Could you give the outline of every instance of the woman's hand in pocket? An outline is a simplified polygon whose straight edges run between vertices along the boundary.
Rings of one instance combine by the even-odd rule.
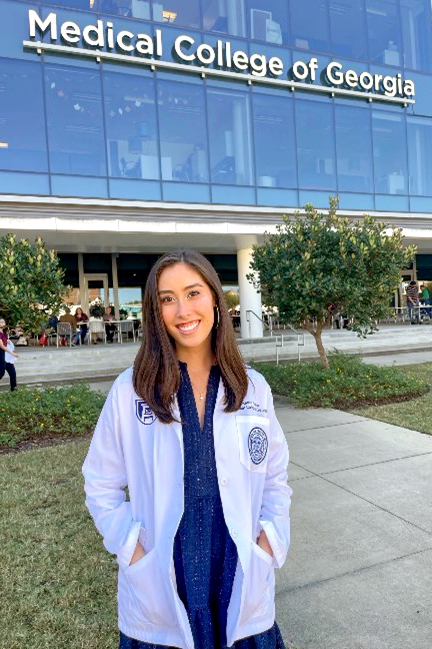
[[[264,531],[265,530],[262,530],[259,537],[258,536],[257,542],[258,546],[267,553],[271,557],[273,557],[273,552],[270,544]]]
[[[146,553],[145,552],[142,546],[139,541],[138,541],[135,549],[130,562],[130,566],[137,562],[144,557]]]

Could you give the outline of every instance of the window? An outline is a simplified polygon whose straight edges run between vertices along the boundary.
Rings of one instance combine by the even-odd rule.
[[[299,187],[309,189],[327,189],[332,190],[336,188],[333,120],[332,111],[332,105],[323,101],[298,100],[295,105],[298,167],[299,179]]]
[[[230,35],[243,37],[246,35],[245,16],[245,0],[201,0],[204,30],[208,31],[225,33]]]
[[[286,1],[282,0],[248,0],[247,8],[249,27],[249,32],[252,39],[262,41],[273,44],[280,45],[289,43],[288,22],[288,5]]]
[[[292,47],[308,50],[314,50],[324,52],[329,52],[329,34],[328,25],[327,0],[303,0],[290,2],[291,12]]]
[[[253,98],[253,115],[257,185],[264,187],[297,187],[296,172],[292,97],[288,96],[276,96],[264,94],[255,94]]]
[[[98,8],[98,0],[41,0],[41,4],[46,5],[52,5],[59,6],[67,8],[71,8],[96,12]],[[111,2],[115,2],[115,0],[101,0],[101,2],[107,1]]]
[[[160,179],[159,158],[157,146],[156,112],[153,80],[140,76],[105,73],[104,79],[105,115],[109,175],[129,178],[152,179]]]
[[[199,0],[174,0],[153,0],[153,20],[176,26],[181,26],[200,29],[201,27]]]
[[[252,176],[251,141],[250,140],[251,126],[249,102],[249,95],[243,92],[233,92],[221,90],[208,89],[208,108],[209,114],[211,177],[212,182],[218,184],[249,185],[253,183]]]
[[[372,163],[372,141],[370,113],[368,109],[338,105],[335,109],[338,187],[339,191],[362,192],[373,192]]]
[[[432,196],[432,122],[427,119],[407,117],[408,143],[409,165],[409,190],[410,194]]]
[[[407,175],[405,125],[403,117],[394,113],[388,113],[380,111],[372,111],[374,169],[375,177],[375,192],[385,194],[407,194]]]
[[[106,175],[104,138],[102,123],[102,107],[99,71],[91,72],[73,69],[69,67],[47,67],[45,73],[48,135],[51,171],[56,173],[92,175]]]
[[[2,59],[0,65],[0,168],[4,170],[39,171],[47,171],[46,135],[45,130],[42,94],[42,77],[40,64]]]
[[[363,59],[367,59],[366,34],[366,23],[364,7],[362,0],[329,0],[330,18],[330,25],[332,46],[332,53],[337,56],[350,57]]]
[[[204,90],[201,84],[190,84],[183,82],[158,81],[158,101],[161,157],[162,179],[187,182],[208,182],[207,140],[205,116]]]
[[[404,58],[405,66],[410,68],[427,72],[431,72],[432,66],[431,17],[431,7],[430,0],[401,0],[401,13],[404,47]]]
[[[402,42],[399,17],[398,4],[395,0],[390,1],[384,0],[366,0],[367,23],[368,33],[369,53],[371,61],[394,66],[402,66]]]

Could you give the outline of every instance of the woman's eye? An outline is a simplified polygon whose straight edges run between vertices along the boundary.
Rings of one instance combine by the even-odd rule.
[[[167,303],[172,301],[172,297],[170,296],[166,296],[161,298],[161,303]]]
[[[189,297],[194,297],[200,294],[198,290],[194,290],[189,293]]]

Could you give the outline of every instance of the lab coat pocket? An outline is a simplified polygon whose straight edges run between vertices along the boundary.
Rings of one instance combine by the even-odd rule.
[[[156,550],[153,548],[141,559],[135,563],[127,567],[124,571],[130,591],[143,617],[143,622],[159,625],[168,626],[175,626],[177,622],[169,604],[170,600],[169,595],[169,576],[165,578],[160,566]]]
[[[236,422],[238,437],[240,461],[249,471],[261,473],[265,473],[267,465],[269,438],[269,419],[265,417],[246,415],[236,415]]]
[[[270,583],[273,560],[271,556],[257,545],[254,541],[252,547],[250,564],[248,574],[244,584],[245,591],[244,606],[242,614],[242,623],[246,622],[250,617],[259,615],[260,612],[265,613],[270,602]]]

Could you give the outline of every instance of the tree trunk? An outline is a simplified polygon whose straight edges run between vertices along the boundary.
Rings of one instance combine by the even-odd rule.
[[[317,322],[316,330],[308,323],[306,323],[306,328],[314,337],[322,366],[325,369],[329,369],[329,364],[325,349],[323,345],[322,340],[323,323]]]

